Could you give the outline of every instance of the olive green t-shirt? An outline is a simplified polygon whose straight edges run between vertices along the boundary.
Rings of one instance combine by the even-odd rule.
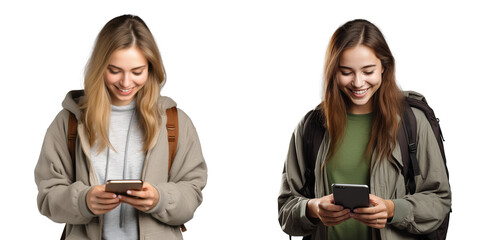
[[[369,185],[369,177],[371,156],[366,157],[364,154],[370,138],[372,121],[372,114],[348,114],[347,118],[344,138],[339,144],[337,152],[327,162],[326,167],[329,190],[331,194],[331,185],[335,183],[344,184],[362,184]],[[349,219],[341,224],[332,227],[328,227],[328,239],[340,240],[349,239],[371,239],[371,231],[369,227],[353,219]]]

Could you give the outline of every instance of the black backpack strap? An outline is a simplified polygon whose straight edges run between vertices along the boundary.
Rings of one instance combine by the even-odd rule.
[[[404,120],[400,121],[400,125],[397,136],[397,139],[399,143],[401,153],[402,163],[403,163],[402,174],[404,176],[404,180],[407,191],[408,192],[410,192],[408,186],[407,188],[409,181],[414,180],[411,175],[410,177],[408,172],[413,173],[413,169],[411,172],[410,165],[410,159],[408,145],[408,141],[406,124]]]
[[[323,112],[319,106],[314,110],[309,111],[304,118],[303,130],[302,134],[303,146],[303,152],[305,163],[306,169],[304,175],[306,181],[305,184],[300,191],[304,196],[309,197],[315,197],[314,189],[315,183],[315,175],[314,170],[319,148],[323,139],[326,130],[324,126],[325,122],[325,118]]]
[[[434,133],[439,147],[446,167],[446,159],[443,142],[444,142],[444,138],[439,124],[439,120],[435,115],[433,109],[424,101],[418,99],[407,97],[406,96],[406,101],[410,107],[413,107],[418,109],[422,111],[426,115],[432,129]],[[449,176],[448,169],[449,168],[446,168],[447,176]]]
[[[305,179],[305,183],[300,192],[302,194],[306,197],[311,198],[315,198],[315,169],[316,161],[319,149],[324,137],[326,129],[325,127],[326,119],[321,104],[315,108],[317,109],[312,110],[305,115],[303,125],[302,139],[303,141],[303,155],[306,167],[304,175]],[[311,240],[313,236],[309,235],[302,238],[304,240]]]
[[[413,194],[416,190],[414,177],[420,175],[420,170],[418,162],[416,155],[417,151],[417,124],[415,116],[407,100],[405,103],[403,115],[402,114],[401,128],[398,132],[398,138],[401,151],[402,154],[403,170],[402,174],[404,175],[406,187],[407,187],[408,193]]]

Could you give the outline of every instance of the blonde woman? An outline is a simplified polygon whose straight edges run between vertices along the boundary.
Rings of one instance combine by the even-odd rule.
[[[202,190],[206,184],[207,170],[195,128],[188,116],[178,109],[178,143],[175,160],[169,173],[168,165],[169,155],[166,109],[177,106],[170,98],[160,96],[160,91],[165,82],[165,72],[159,51],[152,35],[145,23],[138,16],[124,15],[110,20],[99,33],[91,56],[86,68],[84,91],[69,92],[62,104],[64,109],[59,113],[47,131],[35,172],[35,178],[38,188],[38,206],[41,213],[56,222],[67,223],[65,234],[66,239],[183,239],[179,226],[191,219],[196,209],[202,202]],[[143,188],[137,191],[131,190],[124,194],[117,194],[105,191],[105,182],[110,179],[143,179]],[[67,145],[67,135],[69,112],[74,114],[78,122],[78,136],[76,140],[75,162],[70,156]]]
[[[314,133],[304,131],[306,128],[305,119],[298,125],[292,137],[282,177],[282,187],[278,201],[280,225],[285,232],[291,235],[305,236],[304,239],[423,239],[424,235],[436,230],[443,222],[450,209],[451,203],[451,194],[446,171],[439,146],[425,114],[417,109],[413,109],[417,123],[417,157],[421,174],[415,178],[415,192],[407,195],[402,168],[403,164],[400,147],[397,139],[405,98],[395,82],[395,65],[393,56],[380,30],[373,24],[365,20],[353,20],[339,27],[331,38],[327,51],[324,70],[325,86],[324,99],[317,109],[321,111],[323,120],[322,125],[327,129],[317,152],[312,154],[313,160],[316,164],[312,173],[306,172],[307,152],[304,147],[311,140],[303,137]],[[345,184],[361,184],[370,186],[369,207],[361,207],[351,210],[335,204],[331,187],[334,183]],[[302,186],[313,179],[314,183],[307,193]]]

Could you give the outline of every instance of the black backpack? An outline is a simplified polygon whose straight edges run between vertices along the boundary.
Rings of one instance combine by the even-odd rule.
[[[417,122],[411,107],[416,108],[422,111],[426,116],[432,128],[437,140],[446,168],[446,161],[443,143],[444,139],[440,127],[438,118],[436,118],[434,113],[427,103],[425,98],[420,94],[411,91],[405,93],[405,106],[401,123],[397,138],[401,150],[403,165],[402,173],[404,177],[407,194],[415,194],[415,181],[414,177],[420,175],[419,165],[416,156],[417,145],[416,141],[417,137]],[[315,176],[314,171],[317,154],[325,133],[325,117],[319,104],[317,108],[307,113],[303,120],[303,150],[306,168],[304,175],[306,180],[305,184],[300,191],[305,196],[311,198],[315,197],[314,192]],[[447,234],[450,213],[448,213],[440,227],[436,230],[428,234],[420,236],[420,239],[436,240],[445,239]],[[310,239],[310,235],[303,238]],[[446,170],[448,178],[448,168]]]

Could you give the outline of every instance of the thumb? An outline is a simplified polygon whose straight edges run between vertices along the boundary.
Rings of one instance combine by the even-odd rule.
[[[335,203],[334,199],[333,194],[331,194],[327,196],[327,201],[328,199],[329,203],[334,204]]]
[[[383,199],[376,196],[372,194],[369,194],[369,201],[371,205],[376,206],[380,204],[383,200]]]

